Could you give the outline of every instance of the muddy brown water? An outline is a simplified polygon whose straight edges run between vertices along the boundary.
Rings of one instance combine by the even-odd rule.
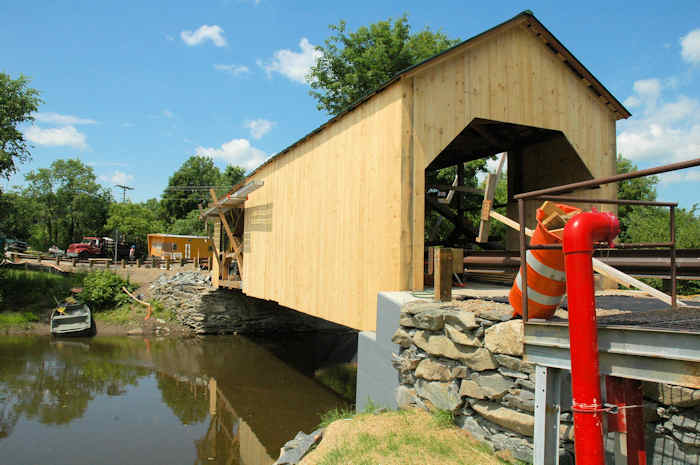
[[[347,407],[343,400],[311,377],[314,368],[327,361],[329,338],[303,337],[267,340],[264,345],[242,337],[224,336],[197,338],[156,338],[104,337],[60,340],[36,336],[0,336],[0,460],[1,464],[228,464],[269,465],[277,458],[281,446],[300,430],[309,432],[318,425],[321,413],[337,407]]]

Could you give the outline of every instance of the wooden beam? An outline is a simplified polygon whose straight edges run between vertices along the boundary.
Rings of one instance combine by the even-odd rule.
[[[446,248],[437,248],[435,251],[435,264],[434,287],[434,300],[443,302],[447,301],[451,301],[451,297],[453,264],[453,258],[452,249]]]
[[[493,207],[493,202],[497,185],[507,154],[505,152],[501,157],[498,167],[495,174],[489,174],[486,181],[486,188],[484,194],[484,199],[482,203],[482,208],[478,235],[476,239],[476,243],[481,243],[488,242],[488,239],[490,231],[490,226],[489,222],[490,218],[490,214]]]
[[[462,186],[456,185],[458,186],[445,185],[439,184],[441,185],[431,185],[427,186],[427,189],[433,188],[437,189],[441,191],[456,191],[477,194],[482,196],[484,192],[480,189],[469,186]]]
[[[482,126],[477,122],[475,121],[471,123],[470,127],[475,131],[482,137],[495,147],[499,147],[507,145],[507,141],[505,143],[496,139]]]

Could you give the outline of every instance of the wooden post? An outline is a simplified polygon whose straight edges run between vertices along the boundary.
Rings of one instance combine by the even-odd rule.
[[[93,268],[94,263],[94,259],[88,259],[89,263],[89,268]]]
[[[452,279],[453,267],[453,257],[452,250],[448,248],[436,248],[435,253],[434,293],[434,300],[443,302],[451,300]]]
[[[209,383],[209,410],[210,416],[216,415],[217,388],[217,383],[215,378],[210,378]]]
[[[111,259],[105,261],[105,267],[106,269],[110,269]]]
[[[193,269],[197,271],[199,270],[199,264],[200,258],[198,253],[195,260],[193,263]]]
[[[61,258],[59,257],[61,256],[56,256],[56,257],[55,261],[56,265],[60,265]]]
[[[166,257],[166,270],[170,271],[170,263],[171,259],[168,255],[168,257]]]
[[[137,266],[137,268],[140,268],[142,265],[142,260],[141,258],[137,258],[136,262]]]
[[[77,260],[77,258],[73,258],[72,261],[72,266],[75,268],[77,265],[78,258]]]
[[[180,266],[183,267],[185,266],[185,259],[181,257],[180,262]]]
[[[122,268],[125,269],[126,267],[126,261],[127,260],[123,259],[121,261]]]

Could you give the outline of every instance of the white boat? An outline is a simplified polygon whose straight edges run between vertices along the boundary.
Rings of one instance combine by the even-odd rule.
[[[83,336],[92,335],[94,328],[90,309],[86,304],[77,302],[75,303],[63,302],[60,306],[54,309],[51,315],[50,322],[50,330],[52,335],[57,336]]]

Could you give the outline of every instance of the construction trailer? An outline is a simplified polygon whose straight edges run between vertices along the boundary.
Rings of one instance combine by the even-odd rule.
[[[212,254],[212,249],[210,239],[205,236],[162,234],[148,234],[147,238],[148,244],[148,255],[152,257],[169,258],[175,260],[186,259],[209,258]]]
[[[426,183],[437,169],[455,166],[459,175],[465,162],[507,152],[508,216],[517,217],[516,194],[557,185],[612,175],[616,172],[616,121],[631,114],[531,12],[525,12],[397,75],[389,82],[258,167],[223,200],[215,201],[202,215],[214,218],[213,241],[215,256],[212,272],[214,285],[240,288],[249,296],[275,301],[284,306],[360,330],[375,330],[378,291],[423,290],[426,208],[440,208],[427,193],[434,187]],[[616,198],[616,185],[610,184],[593,191],[576,192],[578,198]],[[475,240],[477,226],[459,218],[455,225],[466,242]],[[533,224],[535,205],[529,205],[525,216],[528,223]],[[601,211],[614,210],[615,205],[596,205]],[[454,190],[466,191],[460,179]],[[464,213],[459,204],[453,206],[463,219]]]

